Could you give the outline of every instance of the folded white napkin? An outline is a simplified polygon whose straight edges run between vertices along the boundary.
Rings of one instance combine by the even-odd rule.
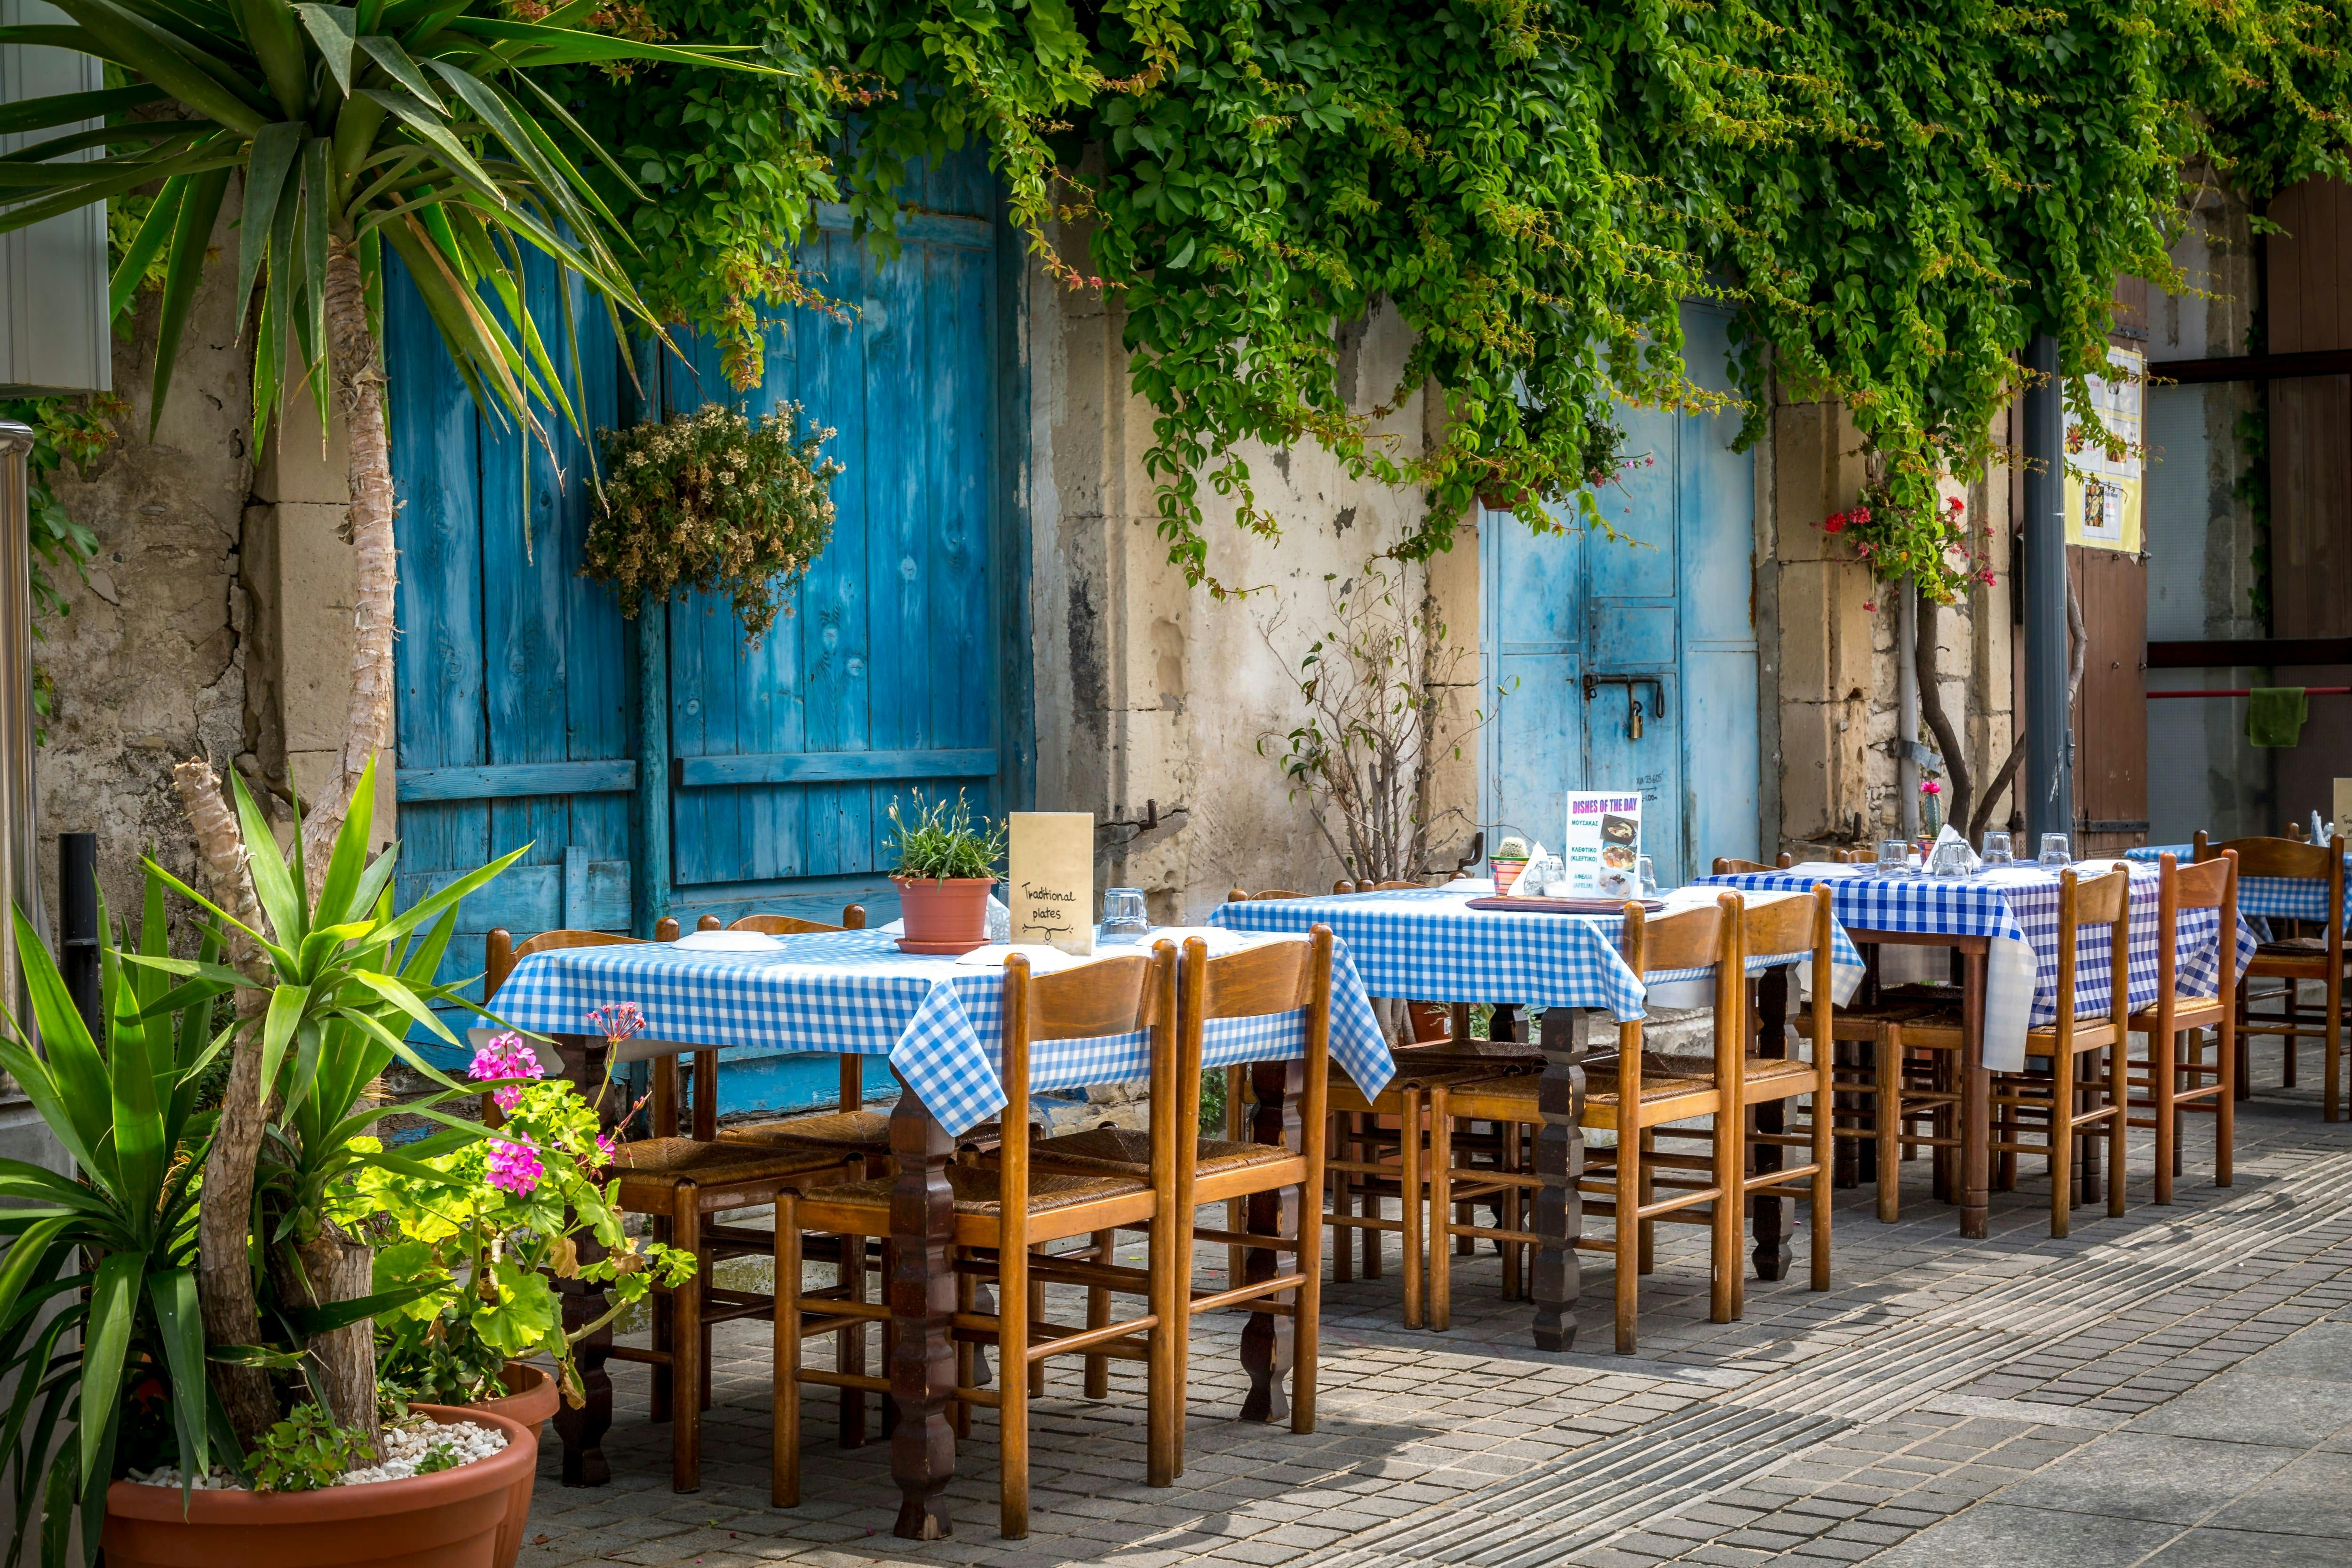
[[[1958,845],[1966,854],[1969,871],[1973,872],[1980,868],[1980,858],[1961,834],[1952,825],[1946,823],[1935,841],[1937,849],[1948,844]]]
[[[680,936],[672,945],[678,948],[693,950],[745,952],[755,951],[772,951],[779,947],[779,940],[773,936],[752,931],[711,930],[696,931]]]
[[[1034,973],[1049,973],[1081,966],[1109,957],[1119,956],[1133,949],[1118,947],[1098,950],[1093,955],[1075,955],[1046,944],[1019,944],[992,943],[970,951],[954,958],[955,964],[977,967],[1003,967],[1008,957],[1017,952],[1027,959]]]
[[[1801,862],[1787,868],[1784,874],[1812,879],[1826,879],[1864,874],[1874,870],[1874,867],[1865,864],[1850,864],[1840,862]]]

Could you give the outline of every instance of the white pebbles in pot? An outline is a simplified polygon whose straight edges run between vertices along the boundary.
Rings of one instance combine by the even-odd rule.
[[[337,1484],[351,1485],[404,1479],[428,1471],[427,1458],[435,1459],[428,1470],[450,1469],[499,1452],[507,1446],[507,1436],[499,1429],[469,1422],[443,1425],[424,1420],[387,1428],[383,1433],[383,1461],[376,1466],[348,1471]]]

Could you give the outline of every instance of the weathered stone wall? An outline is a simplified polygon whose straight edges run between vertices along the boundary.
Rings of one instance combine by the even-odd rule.
[[[1150,442],[1150,410],[1129,393],[1118,306],[1032,271],[1028,300],[1032,423],[1030,491],[1039,806],[1095,812],[1104,825],[1134,824],[1157,802],[1159,827],[1106,826],[1098,878],[1146,889],[1155,919],[1197,920],[1232,887],[1325,889],[1345,870],[1277,763],[1287,735],[1306,713],[1292,671],[1331,623],[1332,591],[1401,537],[1417,514],[1418,495],[1349,479],[1318,446],[1246,450],[1259,503],[1285,523],[1279,540],[1260,539],[1234,525],[1231,501],[1208,496],[1209,572],[1240,595],[1219,600],[1169,563],[1143,455]],[[1467,526],[1426,574],[1458,649],[1451,706],[1457,716],[1475,706],[1477,538]],[[1356,331],[1343,375],[1358,409],[1379,405],[1395,386],[1410,338],[1402,321],[1383,311]],[[1433,833],[1431,859],[1449,865],[1475,827],[1475,752],[1441,766],[1436,798],[1460,814]],[[1378,427],[1409,447],[1423,441],[1427,398],[1417,393]]]
[[[251,477],[248,344],[239,342],[232,267],[215,264],[195,300],[161,421],[149,436],[158,300],[149,294],[116,331],[114,388],[131,405],[116,445],[85,478],[68,464],[57,487],[62,506],[100,537],[87,585],[52,569],[71,607],[65,617],[48,621],[36,657],[55,682],[58,708],[37,757],[45,896],[56,910],[56,835],[66,830],[97,832],[101,887],[112,910],[135,911],[141,886],[140,858],[151,848],[173,870],[189,872],[194,851],[170,778],[173,763],[202,752],[224,773],[245,747],[247,612],[240,547]],[[225,224],[214,237],[218,255],[234,254],[235,234]]]
[[[1898,595],[1874,581],[1849,544],[1822,530],[1823,518],[1853,504],[1865,479],[1862,437],[1841,405],[1791,401],[1779,404],[1759,469],[1759,633],[1764,665],[1766,777],[1778,780],[1780,845],[1863,847],[1899,830],[1901,806],[1896,784]],[[1962,500],[1972,527],[1990,526],[1995,585],[1977,584],[1964,603],[1939,615],[1937,670],[1944,710],[1958,731],[1979,792],[2009,749],[2011,725],[2009,470],[1997,464],[1983,479],[1945,489]],[[1921,740],[1936,745],[1923,720]]]

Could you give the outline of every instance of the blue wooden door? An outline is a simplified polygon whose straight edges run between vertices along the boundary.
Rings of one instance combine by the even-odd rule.
[[[1662,886],[1685,880],[1716,855],[1754,856],[1758,837],[1757,651],[1752,615],[1753,459],[1728,447],[1738,418],[1621,408],[1627,449],[1641,460],[1599,498],[1616,540],[1580,531],[1539,535],[1508,513],[1482,517],[1485,671],[1497,708],[1481,744],[1485,821],[1491,839],[1512,833],[1557,848],[1562,835],[1568,790],[1638,788],[1643,798],[1643,848],[1654,858]],[[1727,318],[1710,308],[1687,307],[1684,316],[1693,379],[1716,389],[1727,385]]]
[[[477,412],[404,271],[386,265],[385,333],[399,557],[396,660],[397,775],[404,903],[510,849],[530,846],[523,862],[464,904],[444,978],[480,973],[485,933],[501,926],[522,937],[551,927],[627,930],[631,913],[631,794],[635,783],[631,669],[621,616],[608,591],[576,575],[589,507],[584,438],[557,419],[548,422],[552,451]],[[590,427],[617,423],[620,361],[602,314],[574,281],[571,309],[583,329],[579,383],[569,391]],[[529,273],[531,310],[544,322],[561,316],[553,268],[534,258]]]
[[[674,410],[723,399],[757,416],[798,402],[807,420],[835,430],[825,450],[845,466],[832,489],[837,513],[833,539],[768,635],[752,646],[726,600],[688,595],[662,615],[667,656],[647,678],[661,682],[669,749],[670,912],[684,917],[772,910],[832,920],[853,899],[878,923],[896,917],[885,849],[892,801],[964,791],[976,812],[995,816],[1017,796],[1020,694],[1008,687],[1020,662],[1008,657],[1007,569],[1020,559],[1007,541],[998,231],[993,182],[975,154],[921,174],[900,255],[885,262],[850,235],[845,211],[819,207],[819,232],[800,252],[802,269],[852,312],[844,320],[801,309],[772,334],[764,384],[747,395],[731,392],[707,342],[664,368],[664,397]]]

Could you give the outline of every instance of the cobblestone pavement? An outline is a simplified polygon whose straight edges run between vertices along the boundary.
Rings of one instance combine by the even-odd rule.
[[[1903,1221],[1877,1222],[1868,1190],[1839,1194],[1832,1291],[1750,1280],[1744,1321],[1707,1323],[1702,1230],[1661,1238],[1655,1274],[1643,1279],[1642,1354],[1609,1354],[1609,1267],[1588,1254],[1578,1342],[1603,1353],[1534,1352],[1525,1301],[1503,1301],[1496,1258],[1456,1258],[1454,1329],[1444,1335],[1402,1329],[1393,1241],[1382,1279],[1328,1285],[1318,1431],[1239,1423],[1238,1315],[1202,1318],[1195,1328],[1185,1475],[1170,1489],[1145,1486],[1140,1379],[1117,1362],[1108,1401],[1085,1401],[1075,1361],[1053,1362],[1048,1397],[1033,1404],[1033,1534],[1016,1542],[998,1537],[993,1414],[981,1411],[959,1457],[953,1537],[933,1544],[895,1541],[887,1443],[844,1452],[834,1438],[832,1390],[805,1391],[805,1504],[793,1511],[767,1507],[770,1381],[765,1324],[720,1329],[701,1491],[668,1490],[667,1427],[648,1421],[643,1369],[618,1365],[609,1487],[563,1489],[549,1442],[521,1568],[587,1564],[1281,1564],[1520,1568],[1793,1563],[2181,1568],[2352,1563],[2352,1124],[2321,1124],[2315,1090],[2268,1088],[2240,1110],[2236,1185],[2217,1189],[2196,1117],[2174,1206],[2152,1206],[2146,1135],[2134,1133],[2126,1216],[2079,1209],[2068,1240],[2047,1237],[2047,1182],[2030,1161],[2015,1192],[1994,1194],[1990,1239],[1958,1239],[1952,1213],[1929,1198],[1925,1161],[1907,1165]],[[2277,1047],[2262,1041],[2260,1082],[2276,1084]],[[1223,1267],[1203,1248],[1204,1279]]]

